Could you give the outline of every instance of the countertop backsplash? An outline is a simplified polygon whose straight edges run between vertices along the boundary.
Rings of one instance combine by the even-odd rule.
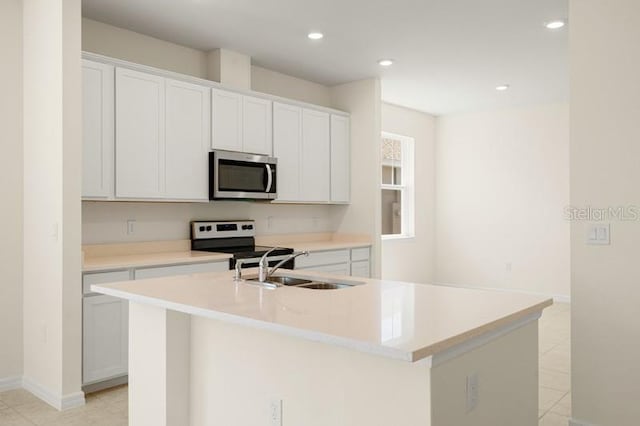
[[[199,204],[195,203],[117,202],[83,201],[82,206],[82,241],[83,245],[127,242],[189,239],[189,221],[194,220],[220,220],[251,219],[256,221],[256,235],[335,232],[335,226],[332,220],[331,209],[340,207],[324,205],[304,205],[270,204],[253,202],[221,201]],[[132,226],[133,232],[128,232],[128,221],[133,221]]]

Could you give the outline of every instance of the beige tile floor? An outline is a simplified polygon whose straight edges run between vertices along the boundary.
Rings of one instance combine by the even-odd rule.
[[[24,390],[15,390],[0,393],[0,426],[126,426],[128,405],[126,385],[112,389],[87,395],[85,407],[59,412]],[[556,304],[546,310],[540,322],[540,373],[539,426],[567,426],[571,408],[570,387],[570,307],[566,304]]]

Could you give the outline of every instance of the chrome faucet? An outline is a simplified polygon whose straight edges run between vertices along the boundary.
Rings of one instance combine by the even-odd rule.
[[[296,252],[289,255],[283,259],[274,266],[269,270],[267,255],[280,247],[274,247],[265,253],[261,258],[259,262],[259,267],[258,278],[259,282],[263,283],[267,281],[272,275],[278,269],[287,262],[301,255],[308,256],[310,252],[306,251]]]

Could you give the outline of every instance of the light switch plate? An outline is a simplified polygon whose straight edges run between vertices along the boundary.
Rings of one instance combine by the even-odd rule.
[[[587,231],[586,243],[589,245],[610,245],[610,224],[595,223],[597,224],[589,224]]]

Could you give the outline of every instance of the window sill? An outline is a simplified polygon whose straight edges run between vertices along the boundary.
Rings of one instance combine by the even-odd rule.
[[[395,240],[413,240],[415,237],[415,235],[406,235],[398,234],[396,235],[382,235],[381,237],[382,241]]]

